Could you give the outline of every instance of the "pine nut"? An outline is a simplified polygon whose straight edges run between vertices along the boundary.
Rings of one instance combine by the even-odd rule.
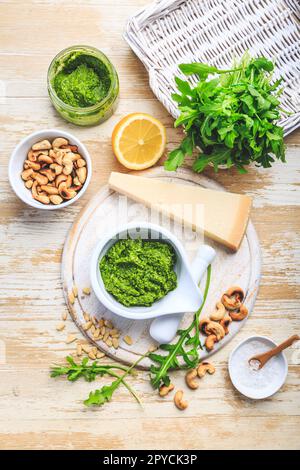
[[[65,323],[62,322],[60,323],[56,326],[56,330],[58,331],[62,331],[65,327]]]
[[[68,296],[69,302],[73,305],[75,302],[75,298],[73,292],[69,292]]]
[[[77,338],[74,334],[70,334],[67,336],[66,343],[67,344],[69,344],[75,341]]]
[[[132,345],[133,343],[133,341],[131,337],[127,335],[123,338],[125,343],[129,345]]]
[[[78,296],[78,290],[77,286],[73,286],[73,289],[72,289],[74,297],[77,298]]]
[[[83,329],[84,331],[88,331],[92,326],[92,322],[91,321],[87,321],[89,322],[85,323],[85,325],[83,325]]]

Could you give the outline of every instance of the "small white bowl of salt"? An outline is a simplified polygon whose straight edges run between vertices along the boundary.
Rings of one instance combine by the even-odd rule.
[[[254,360],[249,363],[249,359],[258,354],[263,353],[277,346],[270,338],[262,336],[251,336],[239,344],[232,352],[229,359],[229,374],[232,382],[236,389],[245,396],[252,399],[264,399],[270,397],[278,391],[284,383],[286,379],[288,370],[288,364],[285,356],[282,352],[272,358],[259,370],[259,362]]]

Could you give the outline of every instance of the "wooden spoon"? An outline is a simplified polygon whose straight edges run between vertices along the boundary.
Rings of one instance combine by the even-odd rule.
[[[296,341],[300,340],[300,336],[298,335],[294,335],[289,338],[277,346],[266,352],[261,354],[256,355],[250,358],[248,362],[249,364],[253,361],[258,361],[259,365],[256,369],[261,369],[267,362],[270,358],[278,354],[282,351],[290,346]]]

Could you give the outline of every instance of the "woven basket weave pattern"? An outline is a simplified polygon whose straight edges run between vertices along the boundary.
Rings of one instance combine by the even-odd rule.
[[[149,75],[150,86],[157,97],[174,117],[178,117],[178,110],[170,95],[176,91],[174,76],[179,75],[178,64],[198,61],[212,64],[221,68],[228,68],[234,57],[241,57],[247,48],[253,56],[264,55],[276,61],[275,79],[282,75],[284,79],[284,91],[281,97],[282,107],[294,115],[282,118],[280,124],[284,127],[285,136],[300,125],[300,30],[299,26],[300,12],[297,0],[162,0],[149,5],[129,20],[124,37],[147,68]]]

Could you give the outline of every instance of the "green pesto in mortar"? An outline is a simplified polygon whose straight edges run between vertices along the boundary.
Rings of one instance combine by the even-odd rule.
[[[100,261],[99,266],[104,285],[107,291],[114,296],[116,300],[127,307],[134,306],[150,306],[156,301],[162,298],[169,292],[176,288],[177,284],[177,276],[174,270],[176,259],[176,255],[172,246],[165,242],[126,239],[117,241],[108,251]]]
[[[82,53],[75,53],[63,63],[61,69],[54,78],[53,86],[57,95],[62,101],[70,106],[84,108],[94,105],[102,101],[107,95],[109,91],[111,83],[111,78],[109,70],[103,62],[96,57]]]

